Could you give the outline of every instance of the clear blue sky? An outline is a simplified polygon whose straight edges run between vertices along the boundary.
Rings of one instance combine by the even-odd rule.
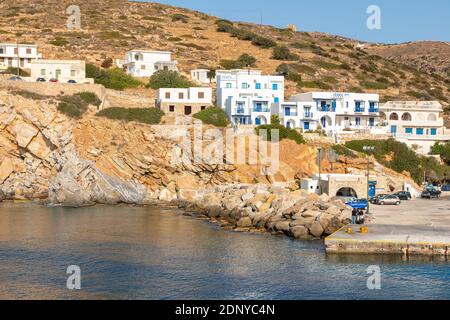
[[[230,20],[260,23],[262,15],[263,24],[285,27],[290,23],[295,23],[300,31],[317,31],[350,37],[356,39],[375,42],[394,43],[422,40],[450,41],[450,0],[161,0],[159,1],[152,1],[196,10]],[[378,5],[381,9],[381,30],[369,30],[365,24],[369,15],[366,12],[368,5]]]

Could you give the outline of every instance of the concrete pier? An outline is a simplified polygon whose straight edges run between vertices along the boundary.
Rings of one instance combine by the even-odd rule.
[[[364,226],[358,225],[348,225],[325,239],[326,253],[372,254],[392,254],[415,255],[433,255],[450,256],[450,228],[443,228],[428,226],[402,225],[391,225],[369,224]],[[368,233],[360,233],[360,227],[368,227]],[[348,228],[352,228],[353,233],[347,233]]]

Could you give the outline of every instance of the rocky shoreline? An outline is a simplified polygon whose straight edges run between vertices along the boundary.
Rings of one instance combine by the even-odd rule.
[[[325,194],[319,196],[315,194],[309,194],[303,190],[292,191],[282,186],[271,186],[258,184],[256,185],[242,185],[220,186],[206,192],[192,201],[182,201],[178,200],[174,202],[189,215],[194,214],[202,215],[217,223],[222,227],[239,231],[265,231],[275,234],[283,234],[299,240],[309,240],[318,239],[330,235],[351,222],[352,209],[337,199],[331,199]]]

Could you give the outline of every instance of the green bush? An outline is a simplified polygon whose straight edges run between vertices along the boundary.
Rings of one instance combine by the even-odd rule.
[[[161,70],[152,75],[146,87],[154,89],[167,88],[184,88],[195,87],[195,84],[182,75],[175,71]]]
[[[225,20],[218,20],[217,22],[216,20],[217,30],[219,32],[231,33],[233,30],[234,29],[233,24],[232,22]]]
[[[297,85],[301,88],[318,88],[326,90],[328,90],[332,89],[332,87],[326,83],[319,81],[302,81],[297,83]]]
[[[387,84],[378,82],[368,81],[363,81],[359,83],[361,86],[368,89],[381,90],[387,89],[390,86]]]
[[[81,118],[83,114],[87,111],[88,105],[88,103],[84,101],[81,97],[77,95],[72,95],[74,96],[62,96],[59,103],[57,107],[57,110],[62,113],[71,118],[75,118],[77,119]]]
[[[75,96],[79,96],[83,101],[91,105],[96,106],[100,106],[102,102],[101,100],[95,93],[91,92],[79,92],[81,93],[76,93]]]
[[[444,178],[445,171],[448,171],[448,167],[440,164],[436,159],[419,155],[405,144],[397,141],[393,138],[386,140],[367,140],[349,141],[344,145],[349,148],[356,151],[366,153],[363,149],[364,146],[374,146],[375,150],[374,155],[377,161],[399,173],[408,172],[410,173],[412,178],[418,183],[422,182],[425,171],[429,174],[434,173],[437,177]]]
[[[280,120],[277,116],[273,115],[271,118],[271,124],[263,125],[258,126],[255,130],[256,134],[259,135],[261,130],[266,130],[267,134],[267,140],[270,141],[271,139],[272,130],[279,130],[279,141],[286,139],[292,140],[299,144],[304,144],[305,141],[302,135],[296,130],[291,128],[287,128],[280,124]]]
[[[440,155],[441,159],[449,165],[450,165],[450,143],[448,142],[444,144],[442,144],[438,142],[436,142],[436,144],[432,147],[431,152],[432,155]]]
[[[189,17],[183,14],[173,14],[172,17],[172,22],[175,22],[180,21],[184,23],[188,23],[188,21]]]
[[[345,156],[349,158],[356,158],[357,156],[353,151],[343,145],[340,145],[336,144],[338,145],[333,145],[332,148],[338,155]]]
[[[213,108],[208,108],[197,113],[193,115],[193,117],[202,121],[203,123],[213,125],[217,127],[227,127],[228,123],[228,117],[226,113],[220,108],[216,107],[211,107]]]
[[[68,42],[66,39],[59,37],[56,38],[50,41],[50,45],[51,44],[55,46],[64,46],[68,44],[69,44],[69,40]]]
[[[315,60],[314,63],[315,64],[320,67],[328,70],[339,69],[341,69],[341,65],[336,64],[320,60]]]
[[[19,67],[19,71],[17,67],[9,67],[3,72],[7,74],[17,75],[19,72],[19,76],[25,77],[29,77],[30,75],[30,73],[23,69],[20,69]]]
[[[289,48],[284,46],[280,47],[279,48],[278,46],[273,49],[273,54],[272,58],[278,60],[284,60],[288,61],[297,60],[299,59],[299,56],[290,52]]]
[[[86,77],[95,79],[95,83],[104,85],[107,88],[118,90],[123,90],[127,88],[135,88],[140,86],[141,82],[126,74],[123,70],[116,68],[112,68],[107,70],[103,70],[94,65],[90,64],[86,64]]]
[[[120,32],[116,31],[104,31],[99,34],[100,39],[105,40],[110,40],[119,39],[123,38],[123,36]]]
[[[252,56],[247,54],[243,54],[236,60],[225,60],[225,59],[220,61],[220,64],[223,68],[228,70],[233,69],[239,69],[243,68],[254,67],[257,60]]]
[[[162,116],[164,116],[164,112],[162,110],[155,108],[128,108],[115,107],[111,108],[104,109],[97,113],[96,116],[109,118],[115,120],[134,121],[149,124],[156,124],[160,123]]]
[[[274,47],[276,46],[276,42],[270,39],[261,36],[257,36],[252,39],[252,44],[253,44],[262,48],[269,48]]]

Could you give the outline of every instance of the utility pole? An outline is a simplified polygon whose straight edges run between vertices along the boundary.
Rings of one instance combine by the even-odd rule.
[[[321,177],[321,154],[322,148],[319,147],[318,150],[318,165],[319,173],[318,182],[320,196],[322,194]]]
[[[18,40],[16,37],[16,41],[17,57],[17,75],[19,78],[20,74],[20,61],[19,46]]]
[[[370,153],[374,151],[376,147],[372,146],[365,146],[364,145],[363,150],[367,152],[367,203],[368,201],[367,208],[367,214],[371,213],[370,212],[370,203],[369,199],[370,187]]]

